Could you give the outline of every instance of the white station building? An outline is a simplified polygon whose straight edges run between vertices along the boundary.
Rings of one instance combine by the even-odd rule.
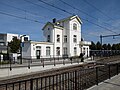
[[[22,47],[22,57],[25,58],[38,59],[43,58],[60,57],[67,56],[69,57],[74,56],[78,56],[81,54],[79,53],[84,53],[85,58],[86,57],[89,56],[89,45],[91,45],[91,42],[81,40],[81,30],[82,22],[80,18],[76,15],[59,20],[53,19],[53,22],[47,22],[44,26],[42,30],[43,30],[43,33],[46,39],[46,41],[42,42],[32,41],[28,41],[24,42],[24,47]]]

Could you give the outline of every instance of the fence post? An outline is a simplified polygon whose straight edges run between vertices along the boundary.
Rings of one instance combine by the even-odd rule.
[[[44,59],[42,59],[43,65],[44,68]]]
[[[33,90],[33,80],[31,78],[30,83],[30,90]]]
[[[58,62],[59,60],[59,54],[58,56]]]
[[[12,70],[11,63],[12,62],[10,58],[10,72]]]
[[[110,64],[108,65],[109,71],[109,80],[111,76],[110,73]]]
[[[54,58],[54,67],[55,65],[55,56]]]
[[[63,58],[63,65],[65,65],[65,61],[64,63],[65,58]]]
[[[70,57],[71,63],[72,65],[72,57]]]
[[[119,72],[118,63],[116,64],[117,70],[116,69],[117,72],[117,76]]]
[[[98,85],[98,67],[96,67],[96,85]]]
[[[28,69],[30,69],[30,60],[28,60]]]
[[[75,90],[77,90],[77,71],[75,69]]]
[[[78,60],[78,65],[79,63],[79,58],[77,58]]]

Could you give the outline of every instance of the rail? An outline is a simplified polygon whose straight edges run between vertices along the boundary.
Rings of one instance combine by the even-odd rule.
[[[83,90],[88,88],[94,85],[98,85],[101,82],[107,79],[109,79],[113,76],[118,75],[120,72],[120,63],[113,63],[111,64],[99,65],[95,67],[90,68],[86,67],[80,68],[80,67],[76,69],[70,70],[63,72],[59,72],[55,73],[55,72],[45,75],[46,76],[33,77],[29,79],[25,80],[21,80],[8,83],[0,84],[0,90]]]

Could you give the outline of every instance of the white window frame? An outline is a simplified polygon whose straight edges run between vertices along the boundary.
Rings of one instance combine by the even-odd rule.
[[[41,55],[41,46],[36,46],[36,51],[39,50],[40,50],[40,57]],[[38,55],[38,53],[35,54]]]
[[[75,23],[73,23],[73,30],[77,30],[77,24]]]
[[[60,56],[60,47],[56,47],[56,55]]]
[[[67,55],[67,47],[64,47],[63,50],[64,55]]]
[[[60,36],[61,35],[57,34],[57,42],[60,42]]]
[[[77,35],[73,35],[73,42],[76,43],[77,43]]]
[[[74,55],[77,55],[77,47],[74,47]]]
[[[67,43],[67,35],[64,35],[64,43]]]
[[[46,49],[46,56],[50,56],[50,53],[51,49],[50,51],[51,48],[47,46]]]

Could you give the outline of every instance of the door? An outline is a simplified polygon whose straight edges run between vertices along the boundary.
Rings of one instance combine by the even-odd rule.
[[[36,50],[36,55],[37,59],[40,59],[41,52],[39,51],[41,50]]]

